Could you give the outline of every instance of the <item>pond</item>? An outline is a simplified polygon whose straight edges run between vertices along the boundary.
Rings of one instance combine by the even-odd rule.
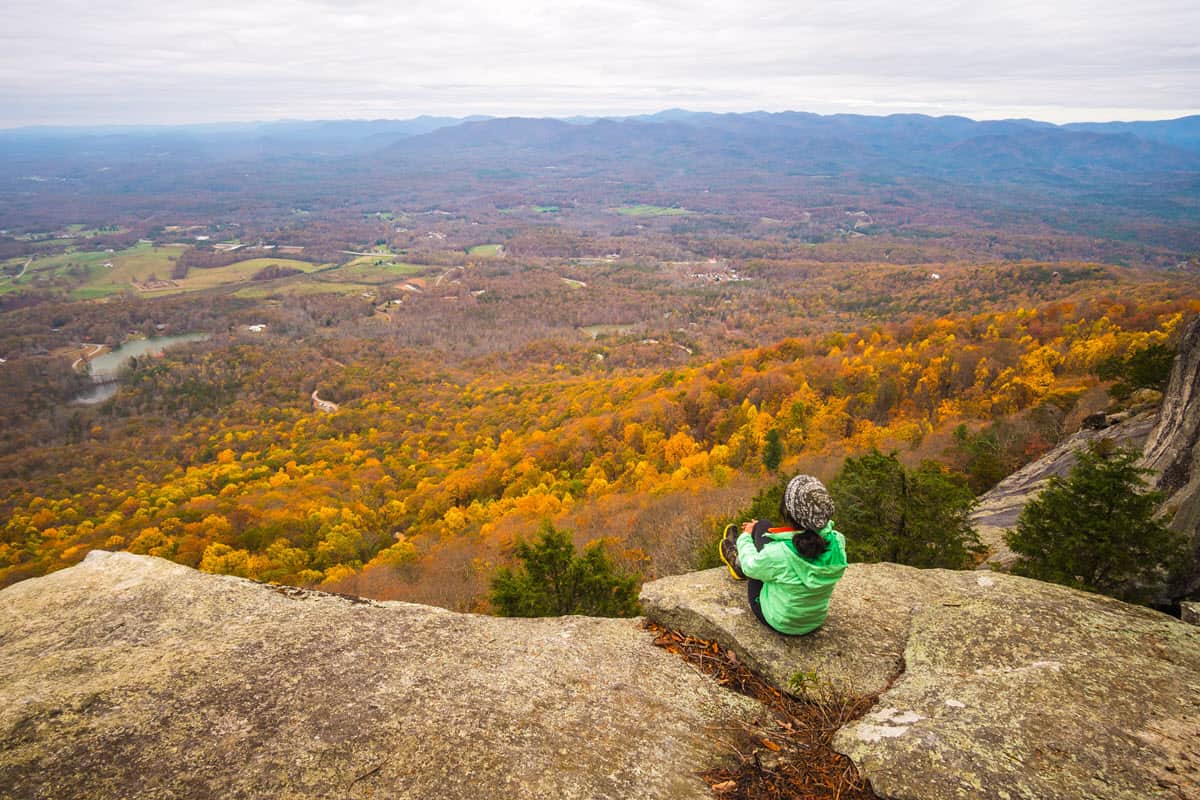
[[[108,352],[93,358],[89,363],[89,372],[96,385],[73,400],[73,402],[88,405],[100,403],[112,397],[117,393],[119,386],[116,380],[122,370],[128,368],[130,359],[135,357],[160,355],[168,348],[182,344],[208,340],[208,333],[174,335],[134,340],[127,342]]]

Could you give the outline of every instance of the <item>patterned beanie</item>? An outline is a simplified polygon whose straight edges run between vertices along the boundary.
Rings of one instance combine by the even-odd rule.
[[[783,496],[782,509],[789,521],[805,530],[819,531],[827,524],[834,514],[834,503],[825,486],[815,477],[808,475],[796,475],[787,485]]]

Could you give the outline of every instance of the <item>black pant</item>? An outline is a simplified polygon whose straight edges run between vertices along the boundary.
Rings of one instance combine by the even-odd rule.
[[[759,622],[774,630],[764,617],[759,599],[760,594],[764,585],[762,581],[747,578],[749,604],[753,613]]]
[[[764,617],[759,599],[764,583],[758,580],[748,577],[747,581],[749,606],[759,622],[771,629],[776,631]],[[760,552],[769,540],[765,535],[768,529],[772,526],[770,521],[761,520],[756,522],[751,532],[756,549]]]

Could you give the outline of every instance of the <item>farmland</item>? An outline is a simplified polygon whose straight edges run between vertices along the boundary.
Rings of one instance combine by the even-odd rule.
[[[615,209],[617,213],[625,216],[640,217],[683,216],[694,213],[686,209],[677,207],[667,207],[644,204],[623,205]]]
[[[66,250],[55,255],[35,256],[24,274],[18,279],[0,282],[0,293],[41,287],[65,289],[74,299],[90,299],[119,293],[132,288],[135,283],[142,282],[156,276],[169,276],[174,262],[185,248],[181,246],[155,246],[144,242],[116,252]]]
[[[140,243],[132,247],[115,252],[66,250],[59,254],[33,258],[23,275],[0,282],[0,294],[40,288],[65,290],[72,299],[96,299],[131,291],[152,295],[159,295],[206,290],[250,281],[255,274],[271,265],[308,272],[319,267],[306,261],[272,258],[253,258],[220,267],[190,270],[186,278],[170,279],[176,261],[187,248],[183,245],[157,245]],[[5,274],[18,269],[25,259],[10,259],[3,264]]]
[[[272,258],[256,258],[237,262],[224,267],[191,270],[186,278],[177,282],[181,291],[195,291],[251,281],[255,274],[268,267],[274,265],[282,268],[299,270],[305,274],[320,268],[319,265],[297,260]]]

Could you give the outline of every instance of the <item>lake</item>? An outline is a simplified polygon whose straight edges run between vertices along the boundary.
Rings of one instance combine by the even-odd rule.
[[[93,358],[89,363],[89,371],[96,385],[76,398],[71,402],[90,405],[105,401],[115,395],[119,387],[116,380],[120,372],[129,367],[129,359],[148,355],[155,356],[161,355],[168,348],[182,344],[207,340],[210,335],[201,333],[164,336],[129,341],[108,352]]]

